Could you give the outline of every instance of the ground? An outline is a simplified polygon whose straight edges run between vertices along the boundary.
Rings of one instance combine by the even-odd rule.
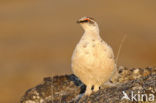
[[[26,92],[23,97],[22,97],[20,102],[23,103],[73,103],[77,102],[82,103],[129,103],[134,102],[132,103],[139,102],[156,102],[156,68],[143,68],[145,69],[139,68],[126,68],[122,66],[118,67],[118,75],[111,79],[110,82],[115,85],[112,86],[104,85],[103,85],[99,91],[95,93],[93,93],[89,96],[84,96],[83,94],[85,91],[85,86],[74,74],[67,75],[50,77],[44,78],[44,81],[40,84],[35,87],[28,90]],[[123,92],[125,92],[129,98],[129,100],[127,99],[122,99],[123,95],[124,96]],[[131,98],[133,94],[134,96],[135,94],[135,98]]]

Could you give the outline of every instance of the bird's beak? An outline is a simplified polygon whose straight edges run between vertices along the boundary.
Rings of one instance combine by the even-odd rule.
[[[82,22],[79,20],[75,23],[79,23],[78,24]]]

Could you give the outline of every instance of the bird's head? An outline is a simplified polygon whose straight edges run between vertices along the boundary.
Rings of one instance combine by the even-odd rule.
[[[89,31],[87,30],[92,31],[98,30],[98,25],[93,18],[89,17],[83,17],[81,18],[76,22],[80,24],[85,31]]]

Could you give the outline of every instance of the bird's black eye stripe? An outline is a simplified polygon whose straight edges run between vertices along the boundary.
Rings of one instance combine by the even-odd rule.
[[[95,23],[91,20],[79,20],[81,21],[77,21],[77,23],[88,23],[93,24]]]
[[[80,23],[84,23],[89,21],[87,20],[82,20],[84,21],[80,21]]]

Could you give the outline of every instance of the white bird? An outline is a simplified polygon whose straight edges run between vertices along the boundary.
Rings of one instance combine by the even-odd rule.
[[[72,56],[72,70],[75,75],[86,85],[86,88],[85,95],[90,95],[92,92],[92,87],[94,92],[98,91],[100,86],[109,80],[115,72],[116,70],[116,65],[115,63],[113,51],[111,47],[104,41],[103,41],[101,37],[100,37],[98,24],[95,22],[93,18],[87,17],[83,17],[77,21],[82,27],[84,29],[84,33],[80,40],[78,44],[77,44]]]

